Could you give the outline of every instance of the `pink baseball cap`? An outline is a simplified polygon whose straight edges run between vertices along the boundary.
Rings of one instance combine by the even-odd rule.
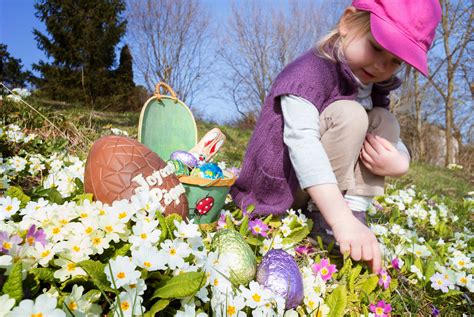
[[[441,8],[438,0],[353,0],[352,5],[357,9],[370,12],[370,19],[371,31],[376,41],[385,49],[420,71],[423,75],[428,76],[427,53],[434,39],[436,28],[441,19]]]

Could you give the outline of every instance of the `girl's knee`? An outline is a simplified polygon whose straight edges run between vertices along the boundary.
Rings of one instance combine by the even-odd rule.
[[[357,138],[361,137],[365,138],[369,125],[369,121],[367,113],[363,106],[357,102],[349,100],[338,100],[327,107],[323,112],[323,118],[327,124],[327,128],[335,129],[342,132],[346,132]]]
[[[368,112],[369,126],[368,132],[378,135],[385,138],[394,143],[397,142],[400,135],[400,127],[397,119],[393,113],[384,108],[380,107],[376,107]]]

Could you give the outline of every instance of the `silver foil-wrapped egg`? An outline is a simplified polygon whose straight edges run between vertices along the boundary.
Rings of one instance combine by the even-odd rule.
[[[254,279],[256,270],[256,258],[252,250],[240,233],[232,229],[224,229],[219,231],[214,235],[211,248],[218,253],[219,262],[223,263],[229,274],[228,279],[235,285],[245,285]]]
[[[257,275],[256,279],[258,283],[270,289],[275,293],[281,296],[286,300],[285,305],[286,309],[295,308],[302,302],[304,295],[302,277],[298,266],[293,257],[283,250],[277,249],[272,249],[266,253],[257,269]]]
[[[189,152],[180,150],[172,152],[169,159],[173,160],[177,160],[181,162],[190,168],[193,168],[197,166],[198,162],[198,161],[194,155]]]

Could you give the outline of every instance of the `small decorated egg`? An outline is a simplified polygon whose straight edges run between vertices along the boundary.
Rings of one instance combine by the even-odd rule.
[[[189,152],[185,151],[178,150],[171,153],[170,158],[172,160],[176,160],[181,162],[190,168],[195,168],[198,164],[198,162],[195,156]]]
[[[189,169],[185,164],[178,160],[168,160],[170,161],[166,162],[174,167],[176,176],[187,175],[189,175]]]
[[[277,249],[272,249],[266,253],[258,267],[256,279],[258,283],[270,289],[275,293],[283,297],[286,301],[285,305],[286,309],[295,308],[302,302],[304,295],[302,277],[297,264],[292,256],[283,250]]]
[[[192,176],[198,176],[202,178],[211,179],[215,179],[224,178],[223,172],[222,170],[217,164],[213,163],[206,163],[197,168],[195,168],[191,173]]]
[[[213,237],[211,249],[217,253],[219,262],[223,265],[226,271],[225,273],[229,280],[235,285],[245,285],[254,279],[256,270],[256,258],[252,250],[240,233],[232,229],[224,229],[217,232]]]

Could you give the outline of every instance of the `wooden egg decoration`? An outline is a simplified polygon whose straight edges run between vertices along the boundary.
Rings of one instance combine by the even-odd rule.
[[[116,200],[129,199],[135,194],[134,190],[141,185],[132,179],[141,174],[144,180],[147,180],[151,191],[157,188],[154,192],[162,193],[160,203],[164,208],[164,214],[168,215],[174,213],[179,214],[184,220],[188,215],[188,203],[183,186],[167,164],[155,153],[144,145],[128,137],[112,135],[103,137],[94,142],[89,153],[86,163],[84,181],[85,192],[94,194],[94,199],[110,204]]]

